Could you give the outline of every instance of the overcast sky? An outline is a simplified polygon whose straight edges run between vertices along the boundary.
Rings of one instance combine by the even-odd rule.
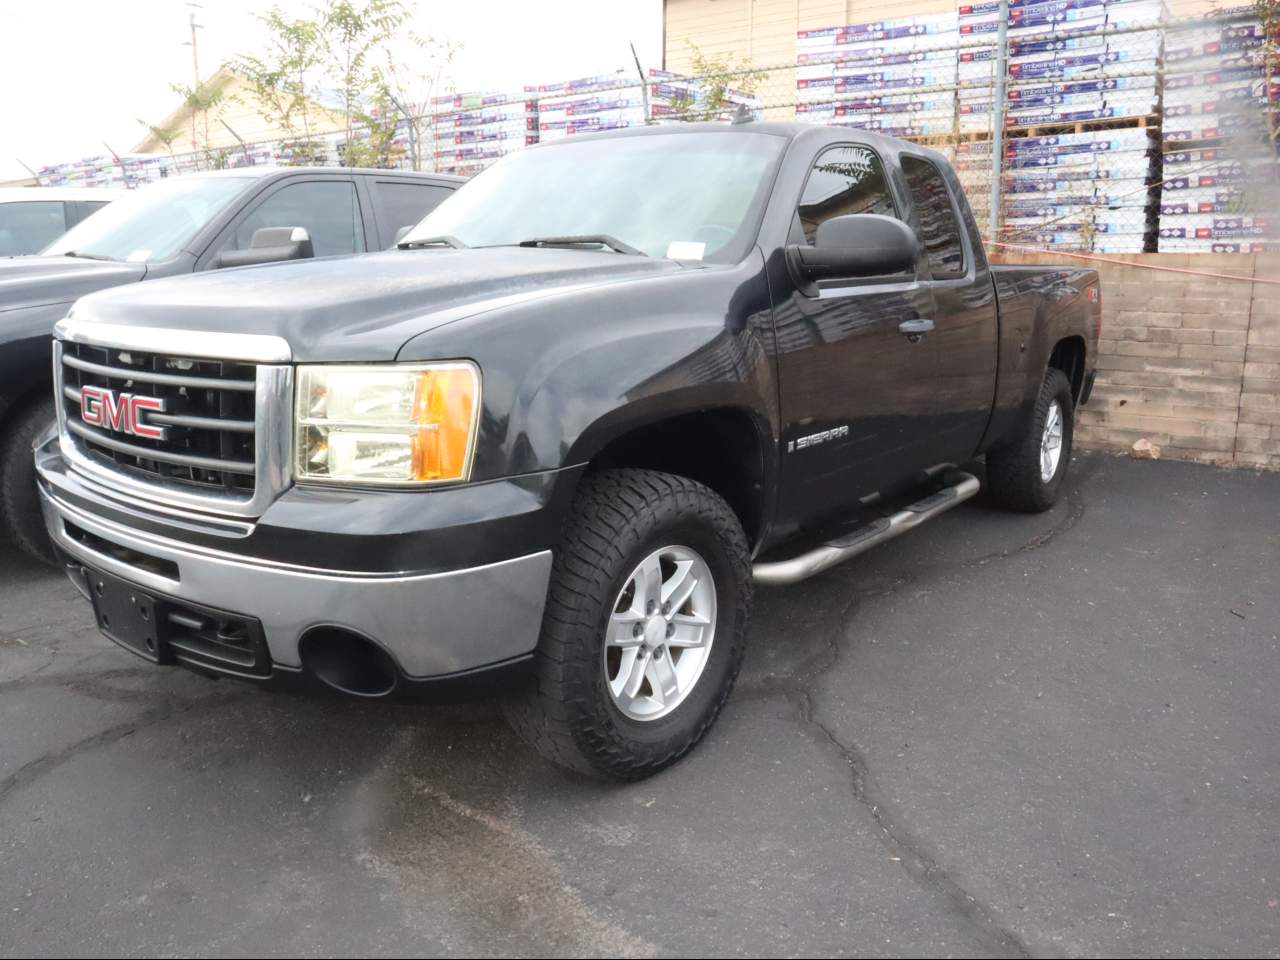
[[[118,152],[127,152],[145,133],[136,118],[158,123],[178,105],[169,83],[192,81],[187,5],[180,0],[0,0],[0,181],[27,176],[18,159],[33,168],[105,153],[104,141]],[[507,88],[633,68],[628,44],[633,41],[645,68],[661,66],[661,0],[408,0],[418,33],[444,34],[462,46],[451,72],[458,89]],[[238,53],[253,51],[263,38],[253,14],[270,4],[248,0],[204,0],[198,14],[201,71],[207,79],[219,63]],[[308,0],[281,0],[280,7],[300,15],[309,8]]]

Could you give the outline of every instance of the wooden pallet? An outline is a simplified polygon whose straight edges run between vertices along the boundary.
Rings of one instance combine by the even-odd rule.
[[[982,142],[990,140],[990,133],[985,131],[978,132],[974,131],[967,132],[953,132],[942,134],[933,134],[905,138],[917,144],[931,147],[952,145],[960,143],[971,143]]]
[[[1138,129],[1149,129],[1158,130],[1160,126],[1160,116],[1152,115],[1133,117],[1103,118],[1094,120],[1027,126],[1007,127],[1005,133],[1006,139],[1109,130]]]
[[[1004,141],[1049,135],[1089,132],[1103,130],[1150,129],[1157,132],[1160,128],[1160,117],[1155,115],[1103,119],[1021,127],[1005,127]],[[920,145],[934,147],[950,146],[962,143],[979,143],[992,141],[991,131],[957,132],[925,135],[903,138]],[[1185,146],[1180,144],[1175,149],[1193,149],[1191,145]]]

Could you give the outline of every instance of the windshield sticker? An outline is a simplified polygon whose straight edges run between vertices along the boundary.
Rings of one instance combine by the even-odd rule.
[[[140,249],[131,252],[126,259],[129,262],[145,262],[150,256],[152,251],[149,249]]]
[[[666,258],[702,261],[706,245],[704,242],[684,241],[671,241],[667,249]]]

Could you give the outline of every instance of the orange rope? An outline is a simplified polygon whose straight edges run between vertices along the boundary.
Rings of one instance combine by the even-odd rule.
[[[1213,278],[1274,285],[1280,285],[1280,279],[1252,277],[1137,262],[1101,256],[1084,254],[988,240],[987,245],[992,246],[1088,261],[1113,264],[1141,269],[1168,272]]]

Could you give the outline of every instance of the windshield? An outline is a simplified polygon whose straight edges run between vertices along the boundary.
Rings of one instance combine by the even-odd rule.
[[[202,178],[193,177],[156,182],[120,198],[77,225],[43,250],[44,255],[74,254],[94,258],[143,262],[161,261],[172,257],[250,182],[250,177]]]
[[[771,134],[724,132],[661,134],[562,142],[509,155],[467,183],[419,223],[402,244],[445,237],[472,246],[511,245],[544,238],[597,237],[624,244],[650,256],[728,262],[742,258],[752,238],[746,237],[768,188],[773,167],[786,141]]]

